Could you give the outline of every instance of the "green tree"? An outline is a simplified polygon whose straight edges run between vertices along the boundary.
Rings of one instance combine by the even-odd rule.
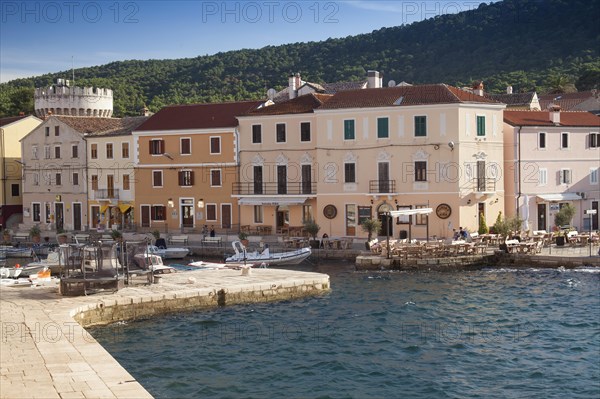
[[[561,226],[570,225],[573,218],[576,212],[576,208],[570,204],[566,203],[555,215],[554,221],[556,226],[560,228]]]
[[[487,234],[489,233],[489,229],[486,222],[483,212],[480,212],[479,219],[479,226],[478,233],[481,234]]]

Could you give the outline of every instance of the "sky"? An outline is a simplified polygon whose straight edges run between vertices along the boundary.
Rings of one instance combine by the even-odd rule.
[[[187,58],[245,48],[260,48],[265,46],[299,42],[317,41],[371,32],[378,29],[406,24],[444,14],[465,11],[476,8],[482,1],[395,1],[391,0],[289,1],[92,1],[67,0],[47,1],[19,1],[1,0],[0,5],[0,83],[14,79],[110,63],[114,61]]]

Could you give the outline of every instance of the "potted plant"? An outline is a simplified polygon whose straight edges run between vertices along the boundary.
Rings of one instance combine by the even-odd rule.
[[[114,230],[114,228],[111,232],[111,236],[113,240],[117,241],[121,241],[123,237],[122,238],[122,233],[118,230]]]
[[[494,229],[495,233],[505,238],[505,240],[510,238],[511,233],[515,231],[519,231],[524,220],[517,216],[511,217],[502,220],[500,214],[494,225]],[[507,251],[507,246],[502,240],[499,245],[499,249]]]
[[[238,234],[238,237],[241,243],[246,247],[250,246],[249,245],[248,234],[245,232],[241,232],[241,230]]]
[[[483,234],[487,234],[489,233],[489,229],[486,222],[483,212],[480,212],[479,219],[479,225],[478,234],[483,235]]]
[[[309,243],[312,249],[317,249],[320,247],[320,241],[316,238],[319,232],[321,227],[313,220],[308,220],[304,222],[304,229],[312,238]]]
[[[566,239],[565,235],[566,235],[565,231],[563,230],[563,226],[570,226],[572,219],[576,212],[575,207],[570,204],[565,204],[555,215],[554,220],[556,228],[558,232],[556,238],[556,246],[564,246]]]
[[[4,231],[3,229],[2,235],[4,244],[9,245],[10,245],[11,239],[11,237],[10,230],[6,229]]]
[[[31,227],[29,231],[29,235],[32,239],[33,243],[38,244],[41,240],[41,231],[38,225],[35,225]]]
[[[381,220],[377,219],[366,219],[361,223],[361,227],[363,231],[368,233],[368,236],[367,241],[365,244],[367,250],[370,250],[369,242],[371,241],[373,234],[373,233],[378,232],[381,228]]]
[[[150,233],[154,236],[155,240],[158,240],[159,239],[161,235],[159,230],[155,230]]]
[[[57,230],[57,240],[59,244],[66,244],[68,239],[68,235],[65,231],[64,229],[60,228],[58,229]]]

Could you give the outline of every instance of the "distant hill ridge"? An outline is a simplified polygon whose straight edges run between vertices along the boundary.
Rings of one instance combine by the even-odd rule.
[[[246,49],[176,60],[121,61],[77,70],[77,84],[111,88],[114,92],[114,116],[137,115],[146,104],[153,112],[166,105],[265,98],[267,88],[281,89],[286,86],[289,72],[301,72],[303,79],[316,83],[364,80],[369,69],[383,72],[385,87],[390,79],[415,83],[446,83],[459,86],[469,84],[476,79],[483,79],[487,90],[501,92],[510,84],[516,92],[535,89],[542,91],[552,86],[559,77],[576,84],[581,80],[581,91],[598,84],[600,73],[600,31],[597,24],[600,19],[600,2],[596,0],[506,0],[492,4],[482,4],[476,9],[452,15],[444,15],[408,25],[376,30],[371,33],[324,41],[271,46],[253,50]],[[32,88],[51,84],[57,78],[67,77],[69,72],[63,71],[26,79],[19,79],[0,85],[0,116],[7,116],[19,111],[29,111],[26,92]]]

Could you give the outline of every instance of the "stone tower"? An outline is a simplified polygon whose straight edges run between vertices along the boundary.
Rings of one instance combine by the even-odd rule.
[[[39,117],[45,117],[51,115],[89,116],[92,117],[111,117],[113,112],[113,94],[112,89],[88,87],[70,87],[69,80],[57,79],[57,83],[45,88],[36,88],[34,94],[35,113]]]

